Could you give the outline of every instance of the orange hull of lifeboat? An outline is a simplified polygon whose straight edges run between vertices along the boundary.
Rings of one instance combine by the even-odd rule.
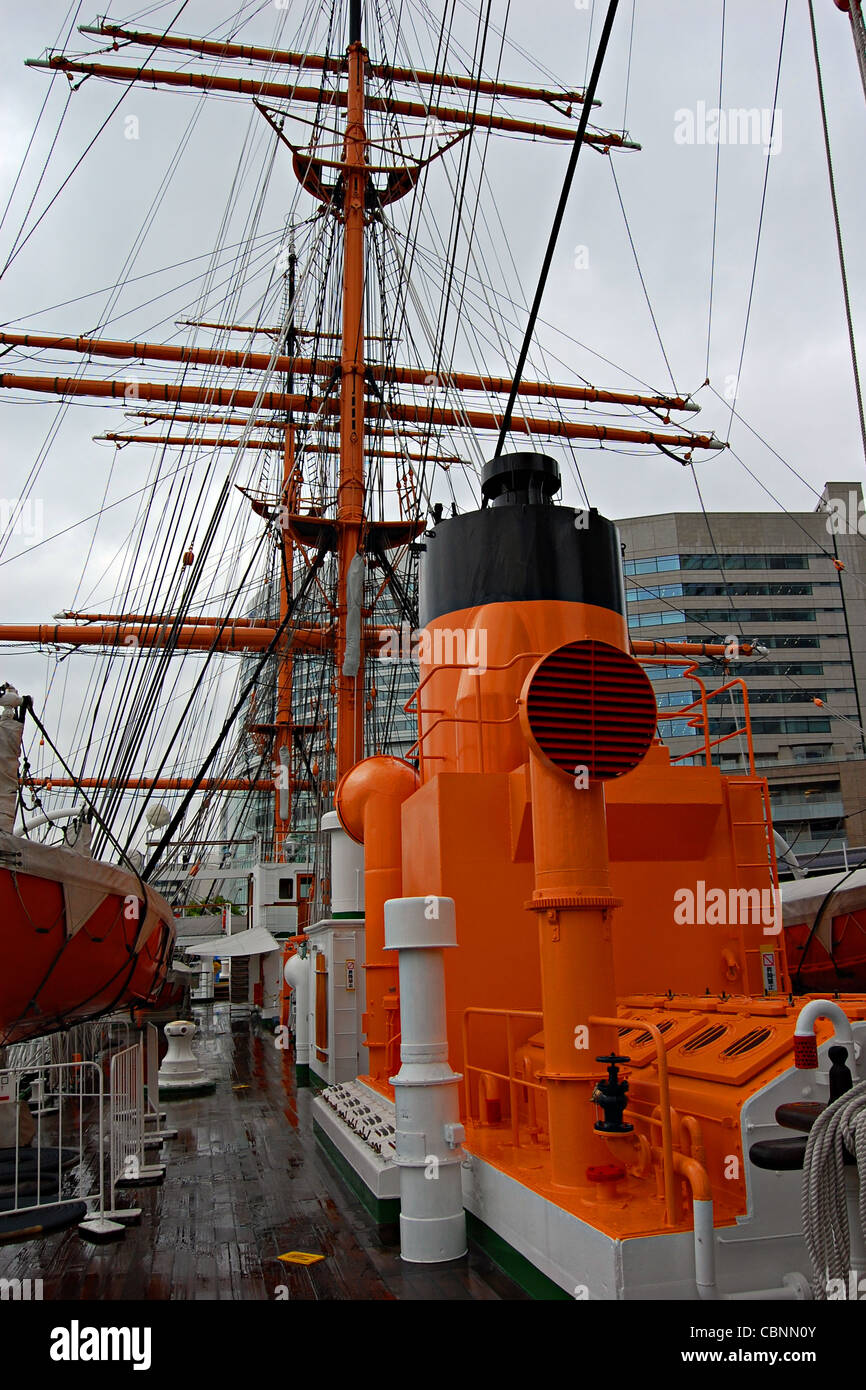
[[[131,871],[64,849],[36,844],[16,835],[0,832],[0,1045],[50,1033],[127,1006],[151,1007],[164,987],[172,959],[175,925],[170,906]]]
[[[786,943],[792,976],[800,993],[831,992],[859,993],[866,992],[866,908],[853,913],[849,912],[833,915],[829,925],[830,943],[815,938],[808,923],[786,926]]]
[[[866,992],[866,868],[858,867],[782,884],[783,918],[790,971],[796,992]]]

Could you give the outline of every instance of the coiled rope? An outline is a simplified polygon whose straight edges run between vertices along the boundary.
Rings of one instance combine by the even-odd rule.
[[[847,1285],[851,1261],[851,1242],[844,1159],[845,1147],[855,1156],[860,1179],[859,1202],[859,1219],[863,1237],[866,1242],[866,1082],[860,1082],[827,1107],[819,1116],[809,1134],[803,1167],[802,1210],[804,1236],[812,1267],[811,1283],[815,1299],[826,1301],[830,1280],[840,1280]]]

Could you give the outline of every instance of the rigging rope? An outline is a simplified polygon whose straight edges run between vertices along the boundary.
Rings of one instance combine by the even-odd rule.
[[[857,355],[840,220],[830,145],[827,116],[813,5],[813,0],[808,0],[811,32],[819,99],[824,144],[841,278],[852,368],[854,377],[862,447],[866,462],[866,418]]]
[[[580,153],[617,9],[619,0],[609,0],[608,10],[603,27],[572,150],[528,321],[495,451],[495,458],[499,459],[508,432],[519,385],[529,350],[555,249],[565,212],[576,166]]]
[[[788,0],[785,0],[774,89],[772,114],[767,149],[754,257],[752,268],[744,329],[735,381],[728,430],[729,434],[734,415],[745,353],[752,308],[767,193],[769,172],[774,149],[775,130],[777,107],[788,12]]]
[[[814,1123],[807,1142],[801,1192],[803,1227],[806,1244],[812,1265],[812,1289],[816,1300],[827,1301],[829,1280],[841,1280],[846,1287],[851,1265],[851,1244],[844,1153],[846,1148],[855,1156],[859,1180],[859,1220],[863,1238],[866,1239],[866,1082],[860,1082],[827,1107]]]
[[[713,302],[718,212],[718,200],[721,140],[716,145],[711,256],[708,313],[706,362],[705,378],[709,381]],[[725,40],[726,0],[722,0],[718,102],[718,109],[722,110]]]

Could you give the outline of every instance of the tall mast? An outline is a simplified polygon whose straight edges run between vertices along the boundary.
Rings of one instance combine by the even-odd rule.
[[[336,778],[337,782],[363,754],[364,678],[364,642],[347,651],[348,610],[355,585],[349,586],[349,572],[360,551],[364,501],[364,347],[364,231],[367,184],[366,139],[364,112],[366,54],[361,41],[361,0],[349,0],[349,30],[347,112],[343,151],[344,202],[344,249],[340,413],[340,451],[337,508],[338,534],[338,607],[335,640],[336,726]]]
[[[291,312],[283,343],[278,330],[205,320],[190,325],[276,337],[276,351],[118,341],[3,330],[0,346],[216,368],[215,380],[136,381],[136,396],[154,420],[274,427],[267,439],[166,435],[152,444],[269,450],[278,431],[282,449],[279,619],[156,613],[74,614],[67,624],[0,625],[0,640],[15,642],[206,651],[273,652],[277,670],[273,722],[247,725],[262,752],[270,742],[277,781],[273,844],[275,857],[281,858],[292,822],[294,793],[310,790],[318,800],[365,754],[365,646],[372,653],[380,640],[376,604],[386,585],[399,589],[386,552],[404,552],[425,526],[413,503],[398,518],[372,517],[365,478],[365,457],[390,457],[378,437],[396,436],[420,434],[428,441],[433,428],[501,433],[504,415],[490,396],[513,394],[557,402],[553,412],[519,411],[509,422],[510,434],[636,444],[688,451],[726,447],[712,435],[671,426],[670,412],[698,410],[689,397],[597,388],[589,383],[553,383],[437,369],[443,393],[483,392],[485,402],[420,403],[401,389],[428,384],[429,368],[418,362],[365,361],[366,223],[416,188],[421,171],[472,129],[574,143],[573,104],[584,105],[585,93],[371,63],[362,41],[362,0],[346,0],[346,54],[300,54],[170,34],[150,34],[101,23],[85,31],[147,48],[146,64],[163,49],[193,55],[183,68],[128,67],[53,53],[31,65],[49,70],[228,98],[246,94],[291,154],[296,178],[342,227],[341,306],[341,323],[301,324]],[[395,166],[387,139],[383,162],[368,153],[368,123],[382,116],[446,123],[455,133],[429,155]],[[44,393],[71,399],[126,400],[128,387],[122,378],[26,375],[0,372],[0,389]],[[214,57],[316,71],[324,75],[317,86],[269,80],[273,74],[197,71],[194,60]],[[297,713],[296,655],[330,667],[324,715]],[[330,479],[304,499],[297,440],[305,452],[340,455]],[[282,127],[297,105],[316,106],[315,132],[306,150],[293,145]],[[622,417],[622,424],[589,420],[584,409],[608,404],[652,411],[660,424]],[[620,132],[585,128],[581,140],[607,152],[638,147]],[[363,610],[366,550],[387,573],[369,612]],[[503,114],[501,100],[543,103],[556,123]],[[330,759],[323,779],[296,738],[312,731]],[[272,525],[276,496],[244,489],[251,507]],[[441,91],[491,97],[489,111],[472,103],[442,105]],[[293,601],[305,600],[309,579],[319,589],[318,613],[293,614]],[[241,372],[282,373],[273,390],[247,386]],[[345,110],[345,129],[338,149],[319,138]],[[221,779],[223,789],[260,790],[266,779]],[[290,246],[287,282],[290,309],[294,307],[296,259]],[[387,81],[387,94],[365,90],[367,75]],[[295,595],[292,584],[301,559],[308,569]],[[423,101],[414,99],[419,84],[433,89]],[[146,784],[123,769],[125,786]],[[424,448],[426,462],[449,460]],[[141,438],[111,433],[119,445]],[[576,416],[562,408],[569,401],[581,407]],[[315,575],[329,554],[327,577]],[[411,100],[394,89],[409,83]],[[314,344],[297,356],[300,341]]]
[[[276,725],[273,754],[276,791],[274,807],[274,860],[282,860],[286,840],[290,832],[294,791],[294,764],[292,699],[293,691],[293,651],[288,637],[285,650],[278,654],[275,720]],[[283,522],[287,514],[298,509],[298,492],[295,459],[295,434],[294,415],[290,405],[287,412],[284,442],[284,459],[280,517],[280,598],[279,621],[281,626],[286,620],[292,598],[294,546],[290,531]],[[290,399],[294,389],[295,319],[296,257],[293,236],[288,251],[287,286],[289,321],[286,346],[289,363],[286,379],[286,393]]]

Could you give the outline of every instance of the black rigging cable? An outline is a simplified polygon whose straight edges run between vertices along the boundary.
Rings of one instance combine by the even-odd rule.
[[[509,429],[518,389],[528,354],[554,253],[565,212],[577,162],[580,153],[619,1],[609,0],[609,5],[584,102],[573,146],[531,310],[513,379],[511,390],[500,430],[494,457],[499,459]]]
[[[715,275],[716,242],[717,236],[720,158],[721,140],[716,142],[713,217],[709,293],[706,360],[705,378],[709,380],[713,300]],[[726,0],[722,0],[718,102],[719,111],[722,107],[725,39]]]
[[[827,116],[813,5],[813,0],[808,0],[812,42],[818,90],[824,144],[840,270],[851,359],[854,378],[864,459],[866,462],[866,417],[864,413],[864,402],[858,363],[840,220],[831,154]]]
[[[190,803],[249,696],[268,660],[276,650],[281,638],[291,623],[296,609],[304,599],[327,553],[325,545],[321,544],[298,592],[289,602],[286,613],[269,644],[256,664],[250,677],[243,687],[207,756],[193,781],[192,787],[187,791],[153,853],[144,868],[143,875],[145,879],[153,872],[163,851],[183,818]]]
[[[734,414],[745,353],[756,280],[756,276],[767,193],[769,172],[774,150],[775,131],[778,97],[784,48],[788,10],[788,0],[785,0],[774,89],[772,113],[766,157],[755,249],[751,275],[745,322],[736,376],[728,429],[729,435]]]

